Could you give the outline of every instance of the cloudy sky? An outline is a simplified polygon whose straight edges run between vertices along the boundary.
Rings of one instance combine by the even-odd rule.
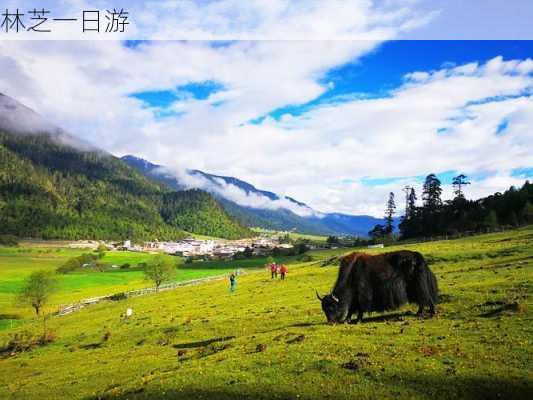
[[[314,40],[166,40],[0,41],[0,91],[29,106],[54,123],[116,155],[134,154],[178,172],[188,168],[238,177],[259,187],[296,198],[317,210],[381,216],[389,190],[401,197],[401,188],[408,183],[419,189],[424,175],[437,172],[446,186],[446,197],[452,193],[449,185],[454,174],[466,173],[472,181],[466,196],[475,198],[518,185],[533,175],[533,41],[399,41],[395,40],[430,33],[453,15],[455,1],[441,2],[452,6],[438,8],[435,2],[402,1],[294,2],[280,1],[238,3],[231,1],[161,2],[131,18],[135,37],[160,38],[167,34],[183,38],[310,39]],[[68,6],[57,11],[68,16]]]

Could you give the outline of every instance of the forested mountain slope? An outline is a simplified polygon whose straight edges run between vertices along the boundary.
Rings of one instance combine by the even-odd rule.
[[[211,193],[228,214],[245,226],[284,231],[292,230],[303,233],[318,234],[333,234],[366,236],[368,231],[376,224],[383,223],[383,219],[362,215],[350,215],[335,213],[318,213],[305,204],[287,196],[282,196],[272,192],[259,189],[247,182],[233,177],[210,174],[199,170],[188,170],[187,173],[192,177],[203,182],[203,188]],[[121,159],[149,178],[159,182],[177,190],[185,189],[186,185],[175,175],[165,167],[132,155],[127,155]],[[224,196],[224,186],[230,186],[248,196],[259,196],[272,201],[278,201],[283,200],[285,204],[292,207],[291,209],[283,207],[253,207],[240,204]],[[293,212],[295,208],[306,211],[303,216]]]
[[[201,195],[194,191],[175,193],[165,186],[149,180],[117,158],[97,150],[89,151],[79,150],[69,145],[60,143],[51,135],[43,134],[22,135],[0,132],[0,233],[28,237],[75,239],[122,239],[130,237],[140,239],[176,239],[187,235],[182,231],[232,238],[250,235],[248,231],[230,218],[206,192]],[[180,198],[180,207],[172,208],[169,198]]]

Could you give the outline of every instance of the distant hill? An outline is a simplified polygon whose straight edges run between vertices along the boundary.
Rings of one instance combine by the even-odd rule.
[[[4,95],[0,95],[0,234],[11,234],[22,237],[74,239],[176,239],[188,235],[184,231],[220,237],[235,238],[252,235],[250,231],[231,218],[208,193],[191,190],[177,193],[163,184],[149,179],[120,159],[86,144],[58,128],[52,126],[30,109]]]
[[[281,196],[272,192],[258,189],[253,185],[237,178],[210,174],[199,170],[184,171],[191,177],[201,178],[201,187],[214,195],[225,210],[242,224],[249,227],[257,227],[275,230],[292,230],[303,233],[330,235],[348,235],[365,236],[375,225],[384,223],[383,219],[367,216],[359,216],[336,213],[319,213],[304,203],[286,196]],[[183,190],[188,186],[176,175],[163,166],[155,164],[132,155],[128,155],[121,158],[127,163],[149,178],[156,180],[177,190]],[[274,202],[280,202],[279,207],[271,207],[252,206],[240,204],[234,199],[227,196],[224,189],[227,184],[239,189],[248,196],[263,197]],[[266,204],[271,203],[265,200]]]

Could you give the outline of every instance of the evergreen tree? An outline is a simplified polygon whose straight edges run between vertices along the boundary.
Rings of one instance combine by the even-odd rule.
[[[416,193],[414,188],[411,188],[410,192],[408,196],[407,206],[406,215],[407,219],[411,219],[415,217],[416,209],[416,202],[417,198]]]
[[[438,209],[442,204],[441,196],[442,192],[441,181],[437,178],[435,174],[429,174],[426,178],[423,187],[423,194],[422,198],[424,202],[424,207],[430,211],[434,211]]]
[[[461,174],[453,178],[452,185],[454,190],[455,198],[464,199],[464,196],[463,187],[467,185],[472,184],[467,180],[467,176],[463,174]]]
[[[385,214],[385,233],[388,234],[392,234],[394,228],[393,223],[393,215],[394,217],[396,207],[394,197],[394,193],[390,191],[389,196],[389,200],[388,198]]]

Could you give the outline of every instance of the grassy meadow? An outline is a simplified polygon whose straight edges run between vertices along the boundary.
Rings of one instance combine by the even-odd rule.
[[[322,266],[323,260],[342,253],[347,249],[311,253],[315,260],[302,264],[290,264],[287,281],[272,280],[266,271],[239,276],[236,293],[229,293],[227,281],[216,281],[114,302],[103,302],[66,316],[49,318],[48,325],[55,339],[46,345],[19,352],[4,352],[0,357],[0,398],[21,399],[234,399],[288,398],[297,399],[329,398],[334,399],[439,399],[450,398],[473,399],[533,399],[533,226],[517,230],[455,240],[371,250],[377,252],[406,248],[420,251],[427,257],[439,281],[441,296],[437,317],[430,319],[415,318],[416,305],[407,306],[396,312],[370,315],[359,325],[327,325],[314,292],[315,287],[322,293],[329,291],[337,276],[337,265]],[[2,276],[15,280],[18,272],[27,273],[31,268],[30,258],[52,268],[53,258],[69,254],[14,254],[12,261],[4,248],[1,254]],[[15,334],[38,335],[42,328],[42,321],[35,319],[13,328],[0,331],[0,346],[5,348]],[[133,316],[125,320],[120,316],[128,306],[133,309]],[[6,279],[2,279],[2,296],[6,297]],[[10,268],[3,267],[7,258]]]
[[[32,317],[32,309],[17,302],[17,294],[22,286],[26,277],[32,272],[39,270],[54,270],[71,258],[91,251],[56,247],[46,248],[44,244],[27,243],[17,247],[0,247],[0,330],[9,326],[20,323],[20,319]],[[66,274],[58,274],[59,286],[57,291],[52,297],[50,303],[47,307],[47,312],[56,311],[60,305],[70,304],[83,299],[152,286],[151,282],[145,280],[142,268],[136,267],[140,263],[149,262],[156,254],[122,251],[107,251],[101,261],[106,264],[119,266],[127,263],[131,265],[129,269],[108,269],[102,272],[92,270],[82,271]],[[185,264],[181,257],[165,256],[172,262],[177,264],[176,282],[224,274],[238,268],[251,268],[263,266],[266,259],[241,260],[233,262],[202,262],[196,261],[192,264]]]

